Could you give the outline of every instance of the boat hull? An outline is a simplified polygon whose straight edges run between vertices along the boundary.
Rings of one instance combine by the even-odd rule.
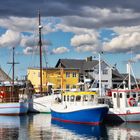
[[[51,109],[50,109],[52,104],[55,100],[55,98],[56,98],[60,95],[49,95],[40,97],[34,98],[32,98],[29,102],[29,108],[28,112],[39,113],[51,113]]]
[[[118,113],[109,111],[109,112],[106,117],[105,120],[109,121],[122,122],[129,122],[136,123],[140,123],[140,112],[139,111],[135,112],[131,112],[121,113],[122,112]]]
[[[13,103],[1,103],[0,106],[0,115],[19,115],[26,114],[28,110],[28,103],[26,102],[15,102]]]
[[[83,109],[72,111],[61,112],[51,109],[51,113],[52,117],[53,120],[57,120],[63,122],[73,123],[80,124],[86,124],[97,125],[101,123],[106,115],[108,111],[108,107],[106,105],[105,107],[101,107],[95,108],[97,107],[91,108]]]

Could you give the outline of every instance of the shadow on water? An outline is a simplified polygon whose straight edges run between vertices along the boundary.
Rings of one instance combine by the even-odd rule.
[[[54,120],[51,120],[52,125],[62,128],[62,129],[66,129],[76,134],[76,135],[80,135],[80,137],[90,139],[92,138],[98,140],[105,138],[107,139],[107,133],[106,126],[104,125],[87,125],[79,124],[65,123]]]

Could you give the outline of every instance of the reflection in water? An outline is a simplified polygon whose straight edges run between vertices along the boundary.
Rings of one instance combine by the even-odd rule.
[[[117,126],[107,126],[108,136],[109,134],[109,139],[114,140],[139,140],[140,138],[140,124],[132,123],[123,123]]]
[[[51,122],[51,115],[45,114],[28,114],[30,115],[20,116],[0,116],[0,140],[79,140],[77,139],[84,140],[89,139],[98,140],[139,140],[140,138],[140,124],[122,123],[124,124],[116,125],[109,125],[109,124],[98,126],[81,125],[65,123],[54,121]]]
[[[0,139],[5,140],[16,140],[22,138],[23,138],[24,134],[26,135],[25,133],[27,132],[23,131],[23,133],[21,128],[24,128],[24,124],[28,124],[27,123],[26,121],[25,123],[27,116],[20,116],[22,117],[16,116],[0,116]]]
[[[107,138],[107,133],[105,125],[94,125],[96,126],[90,125],[83,125],[79,124],[65,123],[54,120],[52,120],[52,124],[59,127],[59,129],[61,128],[66,129],[74,133],[75,134],[80,136],[81,137],[86,138],[90,139],[88,138],[100,139]]]

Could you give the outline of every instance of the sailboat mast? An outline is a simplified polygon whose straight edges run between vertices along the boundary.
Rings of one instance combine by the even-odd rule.
[[[13,49],[12,60],[12,62],[8,62],[8,64],[12,64],[12,83],[11,96],[10,95],[11,99],[9,100],[13,99],[14,89],[14,84],[15,70],[15,64],[20,64],[17,62],[15,62],[15,47],[11,48]]]
[[[14,79],[15,67],[15,58],[14,60],[15,51],[14,53],[15,48],[13,46],[13,59],[12,68],[13,68],[12,75],[12,95],[13,97],[14,87]]]
[[[40,61],[40,93],[42,93],[42,44],[41,33],[41,29],[42,29],[40,15],[40,11],[38,12],[39,20],[39,29],[38,27],[39,31],[39,43],[38,41],[39,47]]]

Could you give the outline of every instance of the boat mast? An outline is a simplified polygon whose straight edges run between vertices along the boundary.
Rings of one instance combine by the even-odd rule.
[[[99,51],[98,55],[99,59],[99,95],[102,96],[101,85],[101,55]]]
[[[13,47],[12,61],[13,62],[9,62],[8,64],[12,64],[12,84],[11,97],[13,100],[14,88],[14,84],[15,70],[15,64],[20,64],[16,62],[15,61],[15,56],[14,58],[15,54],[15,47]],[[11,99],[10,98],[10,100],[11,100]]]
[[[39,32],[39,43],[38,41],[39,47],[40,61],[40,93],[42,93],[42,45],[41,32],[42,27],[41,24],[40,11],[38,13],[39,20],[39,24],[38,28]]]
[[[128,61],[128,78],[129,76],[128,81],[128,89],[131,90],[131,73],[130,66],[131,68],[131,63],[132,62]]]

